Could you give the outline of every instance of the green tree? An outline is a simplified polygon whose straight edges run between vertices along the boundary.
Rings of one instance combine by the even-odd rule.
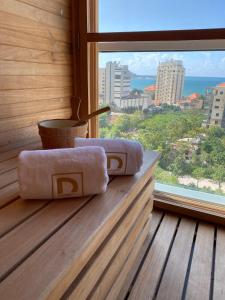
[[[224,182],[225,182],[225,166],[219,165],[218,165],[214,167],[213,170],[212,178],[217,182],[218,182],[219,186],[219,189],[221,189],[221,183]]]
[[[185,160],[182,155],[178,155],[173,162],[169,167],[169,171],[170,169],[175,175],[180,176],[186,175],[190,173],[190,167],[188,163]]]
[[[199,180],[205,177],[205,169],[201,167],[197,167],[199,168],[194,169],[192,173],[193,177],[197,179],[197,187],[198,189]]]
[[[173,184],[178,184],[178,182],[177,177],[170,172],[166,171],[159,167],[157,167],[155,173],[155,177],[157,180],[158,181],[162,183]]]

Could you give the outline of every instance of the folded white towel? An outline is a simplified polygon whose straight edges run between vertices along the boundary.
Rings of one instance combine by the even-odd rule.
[[[19,156],[19,162],[18,171],[21,197],[25,199],[53,199],[60,198],[77,197],[102,193],[106,191],[108,181],[107,168],[107,160],[104,149],[101,147],[94,147],[93,147],[48,150],[23,151]]]
[[[133,175],[139,171],[142,165],[143,161],[143,148],[141,144],[135,141],[126,140],[120,139],[104,139],[98,138],[100,139],[90,138],[87,139],[83,138],[75,138],[75,147],[94,146],[100,146],[104,148],[107,156],[107,169],[109,175]]]

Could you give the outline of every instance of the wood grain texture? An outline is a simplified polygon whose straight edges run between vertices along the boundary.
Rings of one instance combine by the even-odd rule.
[[[21,33],[30,34],[36,37],[40,37],[51,40],[57,42],[55,41],[70,43],[71,39],[71,33],[70,31],[66,31],[58,28],[45,26],[44,24],[13,14],[2,11],[0,11],[0,28],[10,30],[12,34],[14,31],[18,33]]]
[[[34,136],[35,137],[24,139],[26,140],[19,140],[19,142],[11,143],[8,144],[0,147],[0,155],[3,154],[7,153],[7,152],[12,150],[14,149],[23,148],[23,150],[26,149],[27,145],[29,145],[33,143],[41,143],[40,137]]]
[[[70,6],[70,1],[59,0],[57,1],[51,0],[47,1],[41,0],[0,0],[0,110],[0,153],[6,152],[21,146],[24,148],[32,141],[40,141],[38,134],[36,122],[44,119],[61,118],[70,118],[71,114],[71,98],[73,93],[72,84],[73,79],[72,62],[72,48]],[[2,188],[6,179],[1,184]]]
[[[60,16],[57,16],[53,14],[33,6],[28,5],[25,3],[19,2],[15,0],[7,0],[7,2],[3,0],[0,0],[0,4],[1,10],[2,11],[20,16],[26,18],[36,21],[47,26],[54,27],[66,30],[70,30],[70,21]]]
[[[161,271],[163,267],[169,248],[171,242],[178,222],[178,218],[172,215],[166,215],[163,219],[158,232],[149,251],[144,263],[142,267],[135,283],[132,289],[130,294],[129,299],[152,299],[155,293],[155,291]],[[149,272],[150,269],[154,270],[154,272]]]
[[[0,236],[4,234],[6,232],[13,228],[18,224],[22,222],[36,211],[45,206],[48,201],[36,201],[38,200],[31,201],[27,201],[22,199],[18,199],[10,204],[0,211],[1,224],[0,225]]]
[[[58,110],[69,108],[71,99],[68,97],[66,98],[62,98],[43,100],[30,102],[22,103],[16,103],[5,105],[0,105],[0,120],[7,118],[13,117],[24,116],[38,113],[42,112]],[[7,125],[5,127],[7,131]],[[0,131],[2,131],[1,127]]]
[[[41,0],[17,0],[17,1],[28,4],[32,6],[36,7],[51,13],[57,15],[61,17],[70,18],[70,14],[69,7],[63,4],[53,0],[47,0],[49,1]]]
[[[211,276],[213,251],[215,226],[212,224],[200,223],[197,231],[194,246],[190,252],[197,221],[180,216],[179,226],[175,225],[179,217],[166,212],[154,211],[152,221],[144,222],[148,214],[143,209],[133,226],[117,250],[111,246],[109,250],[115,252],[106,268],[100,266],[101,260],[96,264],[96,268],[88,279],[95,282],[94,271],[99,267],[105,270],[86,299],[106,299],[117,300],[131,298],[133,290],[137,288],[138,281],[142,273],[142,287],[146,289],[137,295],[137,299],[144,299],[143,292],[147,299],[181,299],[181,293],[184,277],[187,276],[187,293],[183,295],[185,299],[209,299],[209,289],[213,287],[213,299],[224,299],[224,258],[225,232],[223,227],[218,227],[216,236],[215,270]],[[4,280],[0,283],[1,299],[19,299],[27,299],[38,298],[45,299],[46,295],[41,288],[37,294],[36,289],[36,282],[39,286],[41,280],[46,281],[41,277],[48,276],[48,272],[54,269],[56,273],[63,266],[67,259],[71,262],[74,254],[70,244],[75,242],[75,236],[83,238],[83,234],[95,231],[82,215],[81,211],[92,205],[92,210],[97,207],[94,198],[79,211],[75,211],[82,202],[69,199],[65,201],[53,201],[38,212],[28,217],[19,225],[2,238],[0,240],[0,263],[4,270],[2,274]],[[117,230],[110,230],[107,237],[101,245],[92,243],[97,251],[95,255],[91,255],[85,266],[78,275],[77,280],[88,274],[85,270],[90,270],[94,266],[94,262],[99,256]],[[85,221],[85,226],[77,228],[77,223],[70,224],[72,229],[65,238],[63,234],[67,232],[69,223],[74,221],[75,217],[80,222]],[[7,282],[9,288],[16,285],[15,298],[12,291],[10,297],[1,288]],[[177,230],[176,235],[169,253],[168,249],[175,226]],[[159,284],[158,293],[152,295],[155,280]],[[54,237],[61,232],[61,243],[55,244]],[[161,269],[165,262],[165,256],[163,252],[169,254],[165,268]],[[25,265],[30,276],[26,276],[22,271]],[[26,282],[32,286],[31,294],[26,288]],[[60,254],[55,258],[47,254],[55,252]],[[190,257],[190,272],[187,272],[187,261]],[[36,254],[43,250],[42,261]],[[84,245],[88,246],[90,241],[84,237]],[[153,259],[149,265],[149,257],[154,255],[157,259]],[[105,209],[106,202],[102,200],[101,205]],[[61,297],[50,294],[54,300]],[[141,272],[148,264],[145,275]],[[50,252],[49,248],[56,246],[58,247]],[[118,225],[123,223],[116,222],[115,227],[119,229]],[[108,258],[102,257],[104,265]],[[103,223],[98,219],[100,229]],[[81,255],[82,261],[85,257],[83,251]],[[78,248],[81,241],[80,238],[77,242]],[[132,281],[138,269],[137,277]],[[214,273],[214,281],[210,281]],[[48,243],[48,248],[42,245]],[[52,262],[46,259],[46,254]],[[107,200],[112,201],[111,195]],[[153,279],[153,286],[149,279]],[[36,253],[31,254],[34,248]],[[76,278],[71,275],[72,281]],[[3,211],[12,204],[2,209]],[[42,275],[37,277],[37,272]],[[78,235],[74,235],[74,229]],[[45,270],[45,263],[48,264]],[[44,264],[39,267],[39,263]],[[35,281],[35,286],[31,283]],[[125,193],[124,188],[120,187]],[[17,276],[13,277],[16,272]],[[121,220],[125,220],[123,216]]]
[[[0,274],[0,278],[2,277],[12,269],[14,265],[18,264],[34,249],[39,245],[64,223],[68,218],[76,213],[91,197],[86,197],[84,198],[75,200],[73,199],[66,199],[63,201],[52,201],[46,206],[47,201],[25,201],[23,200],[14,202],[14,210],[4,212],[11,217],[11,222],[13,222],[13,212],[17,210],[20,218],[25,216],[25,210],[28,217],[32,212],[32,216],[0,240],[0,261],[1,267]],[[43,207],[43,208],[35,214],[34,214],[37,209]],[[15,243],[17,246],[15,249]]]
[[[200,223],[198,228],[194,251],[191,266],[187,289],[186,294],[186,299],[190,299],[194,300],[201,299],[209,299],[210,291],[210,287],[212,264],[213,251],[214,233],[214,227],[210,224],[204,223]]]
[[[22,141],[26,144],[27,139],[35,138],[40,141],[37,125],[32,124],[31,126],[25,127],[21,127],[20,124],[16,130],[8,130],[4,132],[0,133],[0,152],[2,147],[15,143],[16,144]],[[58,115],[59,118],[69,118],[69,117],[71,113],[70,109],[62,109]],[[49,115],[49,119],[50,119],[52,115],[54,116],[54,114],[50,114]]]
[[[0,60],[24,62],[46,63],[47,64],[67,64],[69,65],[71,61],[71,57],[70,53],[48,51],[44,50],[40,50],[24,48],[12,46],[2,45],[0,45]]]
[[[13,149],[4,153],[1,153],[0,156],[0,162],[3,163],[3,162],[8,160],[12,158],[16,158],[19,154],[24,148],[25,147],[19,147],[15,149]],[[40,149],[41,145],[40,141],[39,143],[31,143],[26,145],[26,148],[27,150]]]
[[[16,31],[3,28],[0,28],[1,39],[1,43],[6,45],[19,47],[31,49],[42,50],[50,51],[55,52],[60,52],[70,53],[70,44],[59,41],[57,41],[53,39],[49,39],[37,36],[22,32],[18,32]]]
[[[8,93],[13,91],[11,90],[17,90],[17,92],[21,92],[21,94],[25,94],[26,93],[26,89],[30,90],[35,89],[43,89],[50,88],[48,89],[55,88],[56,91],[58,87],[59,88],[63,88],[72,87],[72,77],[68,76],[58,76],[52,75],[48,76],[10,76],[6,75],[6,76],[2,75],[1,77],[0,75],[0,92],[4,91],[2,90],[6,90],[9,92]],[[56,92],[56,95],[52,98],[60,97],[59,92]],[[4,94],[9,96],[11,95],[6,93]],[[69,96],[72,95],[70,91]],[[48,96],[44,98],[47,100]],[[1,98],[3,97],[1,94]]]
[[[150,220],[149,228],[143,245],[140,250],[140,246],[137,250],[132,251],[132,253],[128,259],[126,263],[111,289],[108,295],[107,294],[108,299],[124,299],[129,291],[130,291],[131,285],[133,281],[145,254],[149,246],[152,241],[154,236],[163,216],[163,212],[162,211],[154,210]]]
[[[45,87],[47,88],[27,89],[21,89],[5,91],[5,90],[0,91],[1,103],[1,105],[7,105],[18,103],[31,102],[35,101],[48,100],[60,98],[68,98],[71,94],[72,92],[71,87],[59,87],[51,88]]]
[[[153,184],[145,188],[144,190],[123,220],[115,232],[102,250],[98,257],[94,260],[93,264],[86,273],[76,286],[73,292],[68,299],[85,299],[88,295],[105,269],[115,253],[120,246],[129,231],[130,230],[149,199],[149,196],[152,192]],[[147,208],[142,219],[146,222],[149,216],[152,209],[152,201]]]
[[[27,76],[44,75],[42,76],[48,75],[52,75],[61,76],[64,74],[69,77],[72,73],[71,67],[67,65],[50,64],[34,63],[25,62],[11,61],[0,61],[0,75],[14,75],[21,76],[19,75]]]
[[[0,175],[0,189],[1,189],[8,185],[17,181],[17,174],[16,169],[12,169],[12,170],[7,171],[4,173]]]
[[[68,7],[71,7],[71,0],[55,0],[55,1]]]
[[[108,188],[107,193],[97,196],[90,202],[72,218],[43,245],[8,277],[0,284],[0,293],[2,299],[16,299],[47,298],[54,299],[59,298],[84,267],[126,211],[136,196],[143,188],[147,183],[152,175],[153,167],[158,158],[158,154],[153,152],[145,154],[145,162],[141,171],[135,176],[126,176],[117,178],[111,182]],[[32,290],[24,288],[23,284],[32,286]],[[34,274],[33,270],[35,270],[35,285],[33,284]],[[8,288],[13,285],[14,289]]]
[[[13,158],[2,162],[0,162],[0,174],[6,173],[5,172],[16,168],[17,166],[17,158]]]
[[[138,239],[145,227],[148,234],[150,221],[149,218],[152,208],[150,205],[150,208],[147,212],[146,208],[139,217],[135,224],[134,228],[131,231],[126,238],[126,239],[120,248],[118,252],[114,258],[110,263],[105,273],[103,273],[101,280],[94,289],[88,297],[90,299],[96,300],[101,299],[105,299],[108,292],[115,282],[116,281],[121,270],[124,269],[126,263],[130,256],[132,251],[136,244]],[[146,219],[145,214],[148,214]]]
[[[190,219],[182,218],[181,222],[179,226],[173,246],[167,264],[166,268],[164,272],[160,286],[156,299],[160,300],[163,299],[167,299],[180,300],[182,297],[183,288],[189,260],[191,253],[191,249],[195,231],[196,226],[196,222]]]
[[[215,269],[214,280],[214,286],[213,299],[217,300],[221,300],[225,299],[225,228],[220,226],[217,230],[216,249]]]
[[[18,182],[13,183],[1,189],[0,190],[0,209],[8,203],[18,198],[18,191],[19,189]]]
[[[96,300],[99,299],[115,300],[116,299],[123,299],[125,298],[121,298],[121,290],[126,289],[125,296],[127,291],[128,291],[129,286],[124,286],[127,278],[128,277],[130,272],[132,272],[135,260],[142,249],[142,248],[146,248],[143,245],[148,235],[149,231],[149,223],[151,222],[147,222],[143,230],[139,235],[135,243],[130,252],[127,260],[114,282],[113,286],[112,287],[106,296],[107,297],[101,298],[96,298]]]

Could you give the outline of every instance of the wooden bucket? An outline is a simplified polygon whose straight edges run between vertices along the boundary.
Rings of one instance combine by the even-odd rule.
[[[41,137],[43,148],[44,149],[68,148],[73,148],[74,146],[75,137],[81,137],[86,138],[88,129],[88,122],[85,121],[77,127],[76,124],[78,121],[74,120],[60,119],[54,119],[52,120],[45,120],[38,123],[39,133]]]

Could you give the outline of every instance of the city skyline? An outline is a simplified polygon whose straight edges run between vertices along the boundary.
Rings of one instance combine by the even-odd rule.
[[[186,70],[186,76],[209,77],[218,77],[225,78],[225,51],[193,51],[191,52],[124,52],[102,53],[99,54],[99,66],[104,68],[108,61],[117,61],[121,63],[129,66],[129,70],[134,73],[138,75],[147,75],[156,76],[157,70],[159,63],[164,62],[171,59],[178,60],[182,60]]]

